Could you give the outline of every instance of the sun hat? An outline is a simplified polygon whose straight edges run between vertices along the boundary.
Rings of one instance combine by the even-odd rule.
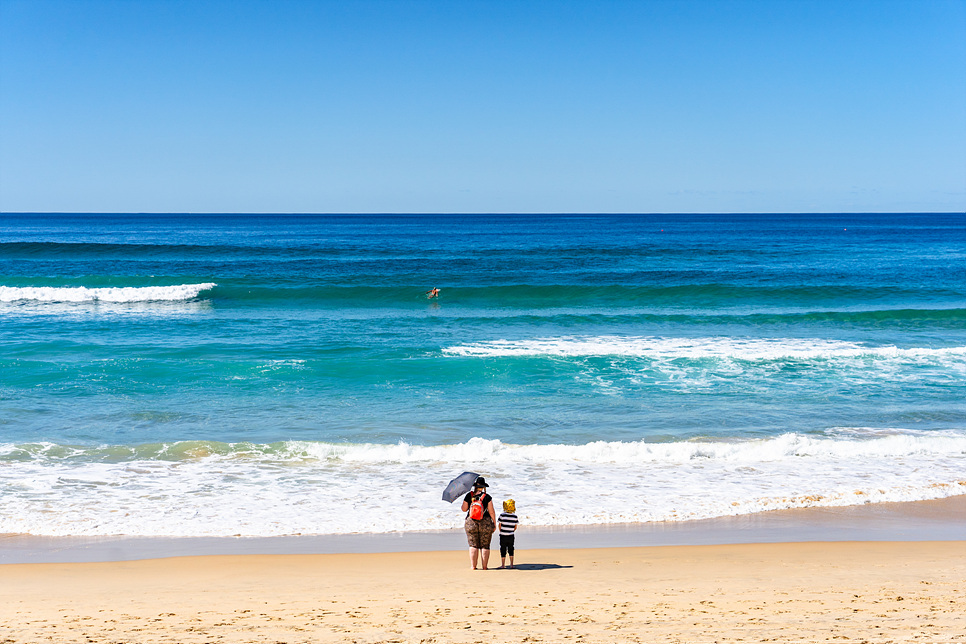
[[[478,487],[487,488],[488,486],[483,476],[478,476],[474,484],[474,487]]]

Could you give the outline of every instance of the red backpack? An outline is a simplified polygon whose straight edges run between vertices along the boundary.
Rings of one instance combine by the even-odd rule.
[[[482,520],[484,513],[483,499],[485,496],[485,491],[480,497],[473,501],[470,506],[469,515],[471,519],[478,520]]]

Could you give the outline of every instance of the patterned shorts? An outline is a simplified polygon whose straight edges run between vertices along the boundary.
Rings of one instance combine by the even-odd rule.
[[[467,517],[464,523],[464,527],[467,537],[469,547],[480,549],[489,550],[492,536],[495,530],[495,526],[489,514],[485,514],[483,519],[477,521]]]

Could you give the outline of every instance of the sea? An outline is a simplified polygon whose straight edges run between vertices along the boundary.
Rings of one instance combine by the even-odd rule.
[[[440,497],[448,481],[466,470],[484,475],[497,502],[513,497],[523,526],[600,526],[684,521],[788,509],[936,499],[966,494],[966,214],[905,214],[373,215],[22,214],[0,213],[0,533],[33,535],[252,536],[388,533],[460,528],[465,514]]]

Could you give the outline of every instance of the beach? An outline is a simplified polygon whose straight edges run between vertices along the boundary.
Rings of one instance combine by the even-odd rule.
[[[657,642],[816,642],[966,642],[966,542],[815,542],[808,543],[626,548],[529,550],[520,553],[516,570],[470,571],[463,551],[366,554],[179,557],[131,562],[9,565],[0,567],[0,638],[5,644],[39,642],[274,642]]]
[[[353,541],[303,537],[284,540],[113,540],[85,543],[29,539],[0,537],[4,561],[48,561],[0,565],[0,641],[5,644],[43,642],[242,642],[663,642],[966,642],[966,495],[939,501],[769,513],[739,520],[617,529],[521,530],[515,570],[471,571],[460,534],[397,535],[394,542],[357,535]],[[393,545],[397,548],[442,548],[438,550],[375,552]],[[347,551],[307,555],[325,548]],[[500,565],[494,549],[491,568]],[[676,541],[689,545],[652,545]],[[193,549],[204,556],[184,556]]]

